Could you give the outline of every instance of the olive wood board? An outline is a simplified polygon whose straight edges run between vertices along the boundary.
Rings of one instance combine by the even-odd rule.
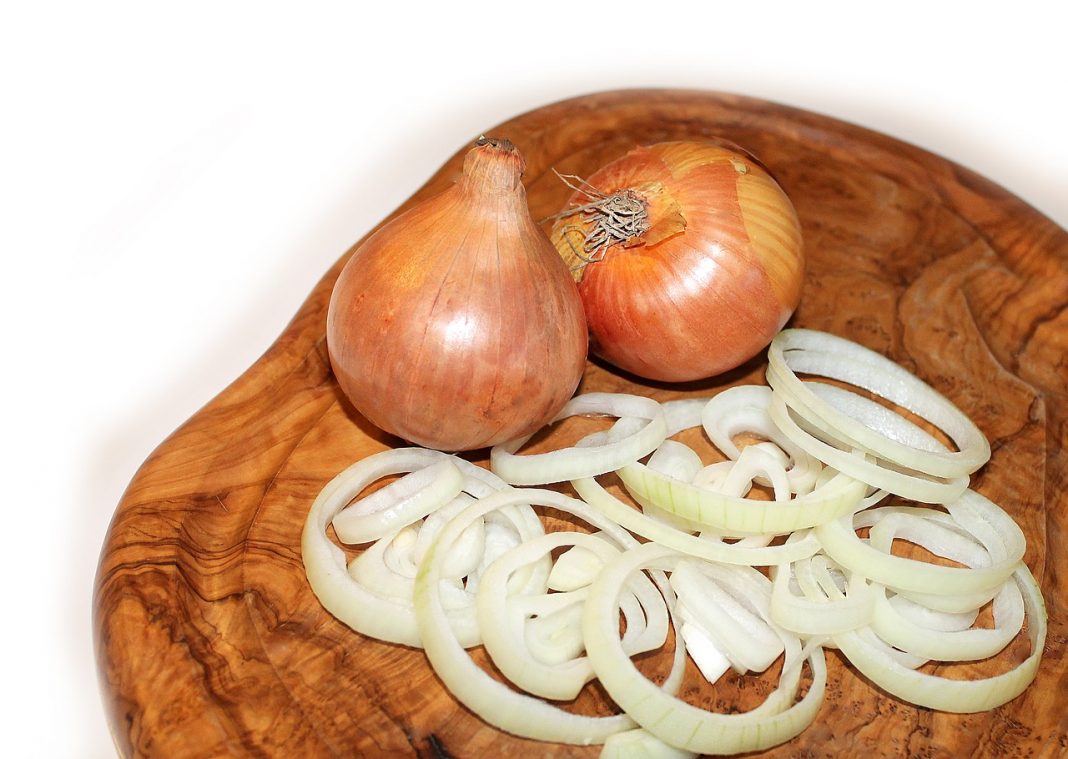
[[[803,225],[808,269],[801,304],[790,324],[841,334],[885,354],[917,374],[963,409],[991,440],[992,460],[972,477],[972,487],[1004,506],[1029,539],[1025,560],[1042,586],[1049,615],[1049,635],[1036,682],[1019,698],[990,712],[961,716],[914,707],[878,690],[829,649],[827,695],[814,723],[795,739],[759,755],[773,757],[867,757],[1059,756],[1068,753],[1068,667],[1065,660],[1066,538],[1068,507],[1068,233],[1012,195],[974,173],[900,141],[823,116],[746,97],[698,91],[643,90],[598,93],[538,108],[485,132],[512,140],[524,154],[531,212],[537,220],[559,211],[571,192],[553,171],[584,176],[638,144],[680,139],[727,138],[757,155],[791,196]],[[95,647],[110,728],[120,755],[144,757],[442,757],[597,756],[598,748],[539,743],[505,734],[484,723],[449,696],[419,650],[381,643],[354,633],[323,610],[304,578],[299,539],[307,511],[321,487],[348,464],[400,442],[365,422],[341,394],[331,372],[324,338],[329,292],[347,255],[326,273],[280,337],[254,365],[158,446],[134,477],[117,508],[102,550],[93,600]],[[706,382],[672,385],[644,382],[590,360],[580,390],[634,392],[664,399],[712,394],[730,385],[763,382],[763,354],[734,371]],[[686,684],[685,698],[715,709],[751,708],[774,680],[731,676],[713,686]],[[995,660],[944,671],[988,675],[1007,669],[1027,655],[1026,635]],[[466,145],[397,211],[442,190],[457,176]],[[606,694],[593,684],[569,708],[595,715],[613,711]],[[555,445],[582,431],[582,421],[549,433],[542,444]]]

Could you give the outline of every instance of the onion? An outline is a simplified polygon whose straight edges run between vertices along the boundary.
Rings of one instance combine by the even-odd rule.
[[[800,299],[804,266],[800,226],[792,204],[777,183],[757,161],[739,150],[705,142],[671,142],[638,148],[596,172],[574,190],[568,209],[558,215],[550,237],[578,281],[590,333],[592,351],[616,366],[643,377],[667,381],[684,381],[712,376],[738,366],[764,348],[792,314]]]
[[[355,251],[334,285],[327,316],[327,339],[331,363],[340,386],[358,411],[378,427],[422,446],[449,451],[476,449],[530,434],[550,420],[574,392],[584,371],[587,339],[580,298],[564,264],[529,215],[521,176],[525,163],[509,141],[482,139],[466,156],[462,177],[451,188],[421,203],[382,227]]]

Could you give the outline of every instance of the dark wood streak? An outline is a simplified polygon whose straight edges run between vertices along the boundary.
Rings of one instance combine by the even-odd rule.
[[[713,136],[727,138],[759,156],[796,202],[809,246],[809,277],[794,325],[827,329],[863,342],[903,363],[963,407],[995,442],[993,459],[974,482],[1017,517],[1029,539],[1027,560],[1042,584],[1052,621],[1039,681],[1017,700],[991,713],[963,716],[919,710],[875,690],[831,652],[827,701],[811,729],[765,756],[1051,756],[1068,745],[1068,720],[1059,699],[1067,686],[1064,546],[1068,536],[1068,315],[1068,234],[1001,188],[974,173],[883,135],[799,110],[733,95],[667,90],[602,93],[545,106],[486,132],[513,140],[528,160],[527,192],[535,219],[559,212],[569,192],[551,170],[586,175],[640,142]],[[276,343],[249,370],[158,447],[136,475],[118,507],[102,551],[94,599],[94,628],[101,683],[119,754],[142,757],[282,757],[443,755],[459,756],[597,756],[596,748],[541,745],[494,731],[453,701],[416,650],[382,644],[353,633],[323,611],[305,583],[298,549],[304,516],[320,487],[351,461],[397,442],[373,429],[341,398],[332,379],[324,340],[326,304],[345,255],[324,276]],[[732,384],[761,380],[764,364],[758,359],[721,378],[680,387],[646,383],[591,362],[583,390],[634,391],[662,398],[711,393]],[[716,690],[691,681],[685,689],[697,703],[747,709],[768,684],[727,677]],[[400,210],[445,187],[458,172],[465,145]],[[576,709],[601,714],[611,707],[602,691],[592,686],[581,694]]]

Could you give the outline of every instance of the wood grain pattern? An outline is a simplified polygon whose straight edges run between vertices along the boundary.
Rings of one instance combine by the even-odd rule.
[[[526,156],[528,193],[535,219],[557,211],[569,193],[550,170],[585,175],[639,143],[718,135],[759,155],[795,202],[807,240],[808,276],[801,306],[791,324],[834,331],[885,353],[927,380],[972,416],[992,442],[993,457],[972,485],[1001,504],[1020,522],[1029,540],[1026,560],[1043,586],[1051,627],[1038,680],[1022,697],[990,713],[959,717],[911,707],[873,689],[831,651],[828,696],[813,727],[766,756],[1059,756],[1068,752],[1065,600],[1068,577],[1064,551],[1068,517],[1068,233],[992,183],[935,156],[883,136],[817,115],[740,97],[688,91],[624,91],[582,97],[529,112],[488,132],[512,140]],[[435,745],[455,756],[597,756],[594,748],[539,745],[489,729],[445,694],[420,652],[378,643],[354,634],[323,611],[304,580],[298,544],[304,516],[321,486],[351,461],[397,442],[368,426],[342,399],[329,369],[324,338],[327,301],[343,259],[325,275],[280,338],[256,364],[158,447],[135,476],[116,511],[101,557],[94,601],[94,627],[101,680],[116,746],[124,757],[211,757],[436,756]],[[761,380],[764,363],[758,359],[715,381],[676,387],[640,383],[590,363],[583,389],[634,390],[666,399]],[[443,189],[458,172],[463,149],[403,206]],[[604,699],[595,691],[582,698],[587,709],[605,709]],[[725,693],[741,693],[739,684],[728,682]]]

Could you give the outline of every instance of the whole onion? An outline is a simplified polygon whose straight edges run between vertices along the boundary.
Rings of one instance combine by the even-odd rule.
[[[331,364],[340,386],[357,410],[378,427],[419,445],[448,451],[476,449],[530,434],[548,422],[573,394],[585,368],[587,334],[579,294],[566,266],[530,215],[522,182],[523,158],[509,141],[482,138],[466,155],[461,178],[446,191],[421,203],[382,227],[355,251],[336,281],[329,304],[327,336]]]
[[[800,299],[804,265],[801,229],[795,210],[780,186],[752,156],[733,147],[705,142],[666,142],[636,149],[572,185],[575,191],[554,225],[551,238],[578,281],[590,334],[591,351],[624,370],[654,380],[681,381],[710,377],[736,367],[761,351],[790,318]]]

